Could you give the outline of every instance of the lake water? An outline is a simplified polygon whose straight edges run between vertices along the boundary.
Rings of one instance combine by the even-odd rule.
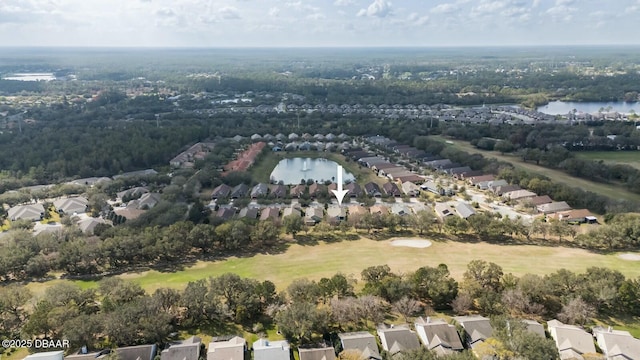
[[[597,113],[604,108],[603,112],[615,112],[628,114],[633,109],[636,113],[640,113],[640,102],[572,102],[554,101],[546,105],[538,107],[537,111],[547,114],[554,115],[566,115],[575,109],[579,112],[592,114]]]
[[[299,184],[303,178],[306,180],[311,179],[320,182],[328,180],[335,181],[337,174],[337,163],[323,158],[311,159],[313,158],[293,158],[289,159],[284,159],[280,161],[271,173],[270,179],[277,182],[282,181],[286,184]],[[355,177],[351,173],[347,172],[343,169],[343,182],[354,181]]]
[[[16,73],[11,76],[5,77],[2,79],[6,80],[29,81],[49,81],[57,79],[53,73]]]

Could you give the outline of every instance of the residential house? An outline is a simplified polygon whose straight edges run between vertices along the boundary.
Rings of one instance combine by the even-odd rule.
[[[253,199],[261,198],[262,197],[266,197],[268,193],[268,185],[264,183],[258,183],[258,184],[254,186],[251,190],[250,197]]]
[[[337,184],[335,183],[331,183],[327,185],[327,189],[330,193],[333,190],[337,190]]]
[[[454,213],[454,209],[447,203],[436,203],[434,208],[434,212],[435,210],[437,216],[442,220],[443,220],[448,216],[452,216],[456,213]]]
[[[238,214],[238,218],[244,218],[254,220],[258,218],[258,208],[252,207],[245,207],[240,210]]]
[[[197,336],[193,336],[185,340],[170,344],[169,347],[161,351],[160,360],[199,360],[200,354],[201,343],[201,339]]]
[[[517,190],[513,191],[507,192],[501,195],[504,199],[513,200],[520,200],[529,198],[533,198],[537,196],[537,194],[533,192],[526,190]]]
[[[465,341],[470,348],[474,348],[492,336],[493,331],[489,319],[481,316],[462,316],[454,317],[454,320],[464,328],[465,336]]]
[[[370,182],[364,185],[364,191],[368,196],[373,197],[381,197],[382,194],[380,188],[377,184],[373,182]]]
[[[390,213],[389,212],[389,208],[386,206],[377,204],[370,207],[369,210],[371,214],[378,214],[382,215]]]
[[[588,333],[579,327],[571,325],[566,325],[557,320],[551,320],[547,322],[548,331],[555,342],[561,359],[583,359],[583,354],[596,353],[593,337]]]
[[[562,201],[563,202],[553,202],[537,206],[537,211],[544,214],[551,214],[557,212],[563,211],[567,211],[572,209],[566,202]]]
[[[273,198],[282,198],[286,197],[287,193],[287,188],[283,185],[280,184],[270,185],[270,194],[269,196]]]
[[[230,193],[231,193],[232,189],[231,187],[225,184],[222,184],[213,189],[212,194],[212,199],[226,198],[229,197]]]
[[[403,183],[402,184],[402,190],[407,196],[414,197],[418,196],[420,193],[420,187],[414,183],[407,181]]]
[[[349,190],[348,196],[352,197],[359,197],[363,195],[363,191],[359,184],[355,182],[352,182],[345,185],[344,189]]]
[[[475,176],[468,179],[470,185],[475,186],[482,182],[487,182],[492,181],[495,179],[494,175],[488,174],[490,175],[487,175]]]
[[[232,199],[236,199],[245,197],[249,192],[249,188],[247,184],[241,183],[233,188],[229,195]]]
[[[480,176],[484,173],[480,170],[470,170],[472,171],[463,172],[455,174],[453,174],[454,178],[460,180],[467,180],[473,177]]]
[[[495,194],[499,196],[503,196],[506,193],[515,191],[523,189],[518,185],[513,184],[508,184],[506,185],[501,185],[494,188],[490,190]]]
[[[261,140],[263,139],[261,135],[257,134],[253,134],[250,138],[252,142],[253,141],[256,142]]]
[[[324,210],[322,207],[316,206],[317,207],[311,206],[313,207],[308,207],[305,212],[305,218],[304,220],[307,225],[314,225],[318,223],[323,220],[324,216]]]
[[[144,169],[146,170],[141,170],[124,173],[119,175],[113,176],[113,179],[116,180],[122,178],[140,177],[157,175],[159,173],[153,169]]]
[[[522,199],[522,203],[526,204],[530,204],[535,207],[545,204],[553,202],[553,201],[548,195],[544,195],[542,196],[538,196],[531,198]]]
[[[298,348],[299,356],[300,360],[336,360],[335,349],[332,347],[323,347],[321,348]]]
[[[290,189],[290,194],[292,197],[296,197],[300,198],[304,193],[306,190],[306,185],[299,184],[294,186]]]
[[[407,205],[403,203],[393,203],[391,206],[390,212],[395,215],[402,216],[410,215],[411,214],[411,210],[408,205]]]
[[[135,199],[139,198],[144,194],[149,192],[149,190],[145,187],[135,187],[130,189],[119,192],[116,194],[118,199],[122,202],[127,202],[131,200],[131,199]]]
[[[423,183],[425,180],[425,178],[421,176],[411,173],[407,173],[409,174],[394,176],[394,180],[395,180],[401,183],[408,182],[419,184]]]
[[[130,201],[127,205],[127,207],[143,210],[147,210],[152,208],[157,205],[157,204],[161,199],[161,195],[158,193],[145,193],[139,198],[135,200]]]
[[[507,181],[503,179],[499,179],[497,180],[489,181],[487,185],[488,189],[495,193],[498,187],[509,185]]]
[[[94,231],[95,227],[99,224],[107,224],[107,223],[104,219],[100,218],[87,217],[89,218],[80,219],[82,220],[78,221],[78,226],[81,231],[86,234],[91,235],[95,232]]]
[[[84,186],[88,186],[92,187],[95,185],[104,183],[108,183],[112,181],[112,179],[108,177],[91,177],[87,178],[84,178],[73,180],[67,183],[67,184]]]
[[[457,175],[467,173],[472,171],[470,167],[466,166],[458,166],[460,167],[456,167],[443,170],[446,173],[455,177]]]
[[[275,207],[267,207],[262,210],[260,215],[260,219],[261,221],[272,220],[276,220],[280,217],[279,216],[280,209]]]
[[[403,194],[402,193],[395,183],[390,182],[386,182],[388,183],[383,184],[383,190],[385,194],[390,196],[399,197]]]
[[[32,204],[15,206],[9,209],[7,213],[7,218],[12,221],[21,220],[40,221],[44,216],[45,210],[42,204],[38,203],[36,204]]]
[[[64,351],[50,351],[48,352],[39,352],[31,354],[23,358],[25,360],[64,360]]]
[[[346,218],[346,208],[342,206],[334,205],[330,205],[327,209],[327,218],[332,222],[345,220]]]
[[[354,350],[359,351],[363,360],[381,360],[382,358],[379,352],[378,346],[375,338],[370,332],[363,331],[361,332],[344,333],[338,334],[343,350]]]
[[[427,180],[427,181],[423,183],[420,187],[422,189],[433,193],[439,195],[444,195],[444,191],[442,187],[437,184],[432,180]]]
[[[610,327],[595,327],[593,329],[593,333],[599,348],[602,350],[606,360],[621,360],[640,359],[640,339],[636,339],[628,331],[614,330]]]
[[[520,321],[522,321],[526,327],[526,329],[530,332],[535,334],[543,338],[547,337],[546,336],[545,331],[543,325],[537,322],[537,321],[526,319],[524,319]]]
[[[292,206],[290,207],[288,207],[284,208],[282,217],[283,219],[289,216],[302,217],[301,210]]]
[[[358,204],[349,204],[347,207],[349,216],[361,216],[367,213],[369,209],[365,206]]]
[[[260,339],[253,343],[254,360],[291,360],[291,351],[289,343],[285,340],[277,341],[271,341],[267,339]]]
[[[245,360],[246,342],[244,338],[238,336],[234,336],[226,340],[218,341],[213,340],[209,345],[207,353],[207,360]]]
[[[220,207],[216,213],[216,217],[225,220],[229,220],[235,216],[236,212],[237,211],[233,208],[229,207]]]
[[[309,186],[309,194],[313,199],[322,193],[327,191],[325,185],[317,183],[314,183]]]
[[[154,343],[153,345],[144,345],[134,346],[120,347],[115,349],[117,356],[118,360],[152,360],[156,357],[157,347]]]
[[[416,332],[423,345],[428,349],[439,355],[445,355],[450,354],[456,351],[462,351],[464,348],[461,341],[455,326],[447,323],[441,319],[432,319],[429,317],[425,318],[419,317],[415,323]]]
[[[386,327],[385,325],[378,327],[377,332],[383,349],[393,355],[395,355],[401,352],[411,350],[417,349],[421,346],[415,333],[405,326]]]
[[[455,210],[459,217],[464,218],[462,219],[467,219],[471,216],[476,214],[476,212],[472,206],[466,203],[460,202],[458,202],[455,206]]]
[[[573,209],[573,210],[557,212],[549,216],[551,218],[562,221],[566,221],[570,223],[593,223],[597,222],[597,218],[587,209]]]

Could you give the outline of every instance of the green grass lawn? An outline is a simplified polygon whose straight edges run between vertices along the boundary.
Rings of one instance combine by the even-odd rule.
[[[585,151],[583,152],[573,152],[574,155],[579,158],[598,161],[601,160],[609,164],[624,164],[632,166],[640,169],[640,151]]]
[[[481,154],[486,157],[495,158],[499,160],[513,164],[517,168],[548,177],[555,182],[562,183],[574,187],[578,187],[584,190],[589,191],[614,199],[622,199],[640,201],[640,194],[636,194],[629,191],[622,186],[611,184],[604,184],[591,181],[571,176],[559,170],[551,169],[531,163],[522,161],[518,156],[506,154],[503,155],[496,151],[489,151],[478,149],[473,146],[468,142],[456,140],[446,139],[451,145],[463,151],[470,153],[476,153]],[[445,141],[443,137],[434,136],[434,138]]]
[[[578,272],[584,271],[587,267],[596,266],[619,270],[628,277],[640,277],[640,263],[621,260],[615,254],[603,255],[580,249],[546,246],[522,245],[500,245],[484,243],[468,243],[448,241],[435,241],[431,247],[423,249],[392,246],[390,241],[378,241],[367,239],[326,243],[309,246],[294,244],[281,254],[261,254],[250,257],[233,257],[223,260],[211,262],[198,262],[192,266],[175,272],[143,271],[117,275],[124,279],[138,283],[146,290],[150,292],[162,287],[184,288],[187,282],[231,272],[244,277],[273,281],[279,289],[284,289],[295,278],[307,278],[317,280],[341,272],[359,279],[360,272],[366,267],[387,263],[393,271],[400,273],[412,271],[422,266],[436,266],[441,263],[447,264],[453,276],[459,280],[466,269],[468,262],[474,259],[481,259],[499,264],[505,272],[520,275],[527,273],[544,274],[550,273],[562,268]],[[27,286],[35,293],[40,293],[53,284],[68,280],[54,280],[41,283],[31,283]],[[96,283],[92,281],[73,281],[84,288],[96,287]]]

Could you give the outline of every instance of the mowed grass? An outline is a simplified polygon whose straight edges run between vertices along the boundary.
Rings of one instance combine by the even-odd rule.
[[[499,160],[513,164],[517,168],[548,177],[554,182],[561,183],[572,187],[576,187],[614,199],[640,201],[640,194],[632,193],[622,186],[613,184],[603,184],[571,176],[561,171],[539,166],[533,163],[525,162],[518,156],[506,154],[503,155],[496,151],[489,151],[478,149],[467,142],[463,141],[446,139],[451,144],[448,144],[468,153],[477,153],[490,158],[495,158]],[[433,136],[434,138],[446,141],[441,137]]]
[[[598,161],[601,160],[606,163],[611,164],[623,164],[632,166],[636,168],[640,169],[640,151],[586,151],[584,152],[573,152],[574,155],[579,158]]]
[[[468,243],[448,241],[434,241],[431,247],[422,249],[392,246],[390,240],[380,241],[362,238],[358,240],[329,243],[321,243],[311,246],[292,244],[284,253],[274,254],[261,254],[250,257],[233,257],[223,260],[208,262],[198,262],[191,266],[176,272],[145,271],[128,273],[117,276],[128,281],[136,282],[149,292],[165,287],[180,289],[184,288],[188,282],[228,273],[235,273],[243,277],[273,281],[279,289],[283,289],[296,278],[307,278],[315,280],[340,272],[358,279],[362,270],[370,266],[388,264],[394,272],[401,273],[411,272],[422,266],[436,266],[441,263],[447,264],[454,278],[461,279],[467,265],[471,260],[480,259],[496,263],[503,267],[505,273],[512,273],[519,276],[526,273],[547,274],[563,268],[580,273],[590,266],[604,267],[620,271],[628,277],[640,277],[640,262],[620,260],[615,254],[602,255],[581,249],[560,247],[523,245],[501,245],[485,243]],[[41,283],[31,283],[27,286],[36,294],[40,294],[49,286],[66,280],[54,280]],[[93,281],[73,281],[84,288],[96,287],[97,283]]]

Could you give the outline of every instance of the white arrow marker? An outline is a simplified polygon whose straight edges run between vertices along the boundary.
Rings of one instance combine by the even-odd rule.
[[[337,190],[332,190],[332,191],[336,197],[339,205],[341,205],[345,195],[350,191],[348,190],[343,190],[343,169],[341,165],[337,165]]]

